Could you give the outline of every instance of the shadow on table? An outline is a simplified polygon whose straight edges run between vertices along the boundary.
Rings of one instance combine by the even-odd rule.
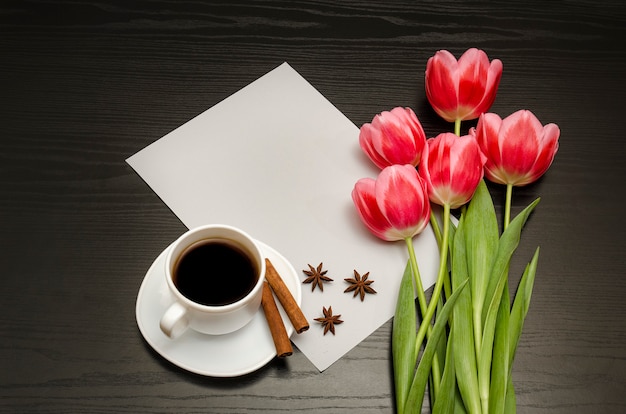
[[[247,374],[235,377],[214,377],[206,376],[187,371],[177,366],[164,358],[157,352],[141,337],[143,345],[146,350],[163,369],[176,375],[180,378],[198,385],[227,389],[234,388],[241,388],[242,385],[253,384],[262,379],[268,376],[279,378],[286,378],[293,374],[289,369],[290,364],[289,359],[293,358],[304,357],[298,349],[294,347],[294,355],[284,358],[274,358],[269,363],[255,371]]]

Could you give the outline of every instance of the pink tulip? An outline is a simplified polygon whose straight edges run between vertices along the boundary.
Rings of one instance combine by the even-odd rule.
[[[371,123],[366,123],[361,127],[359,138],[360,146],[370,159],[381,169],[394,164],[410,164],[416,167],[420,161],[426,138],[424,131],[415,113],[409,108],[396,107],[390,111],[385,111],[375,116]]]
[[[471,129],[470,134],[474,135],[483,153],[488,158],[485,167],[485,175],[492,182],[516,186],[521,186],[534,182],[545,173],[552,163],[559,146],[558,141],[560,130],[556,124],[548,124],[543,126],[533,113],[527,110],[520,110],[510,115],[503,120],[496,114],[492,113],[483,114],[479,119],[476,129]]]
[[[383,169],[376,180],[369,178],[363,178],[356,183],[352,193],[353,202],[362,221],[375,236],[387,241],[403,240],[410,238],[424,230],[430,220],[430,205],[423,182],[412,165],[393,165]]]
[[[461,206],[470,200],[483,176],[483,168],[486,160],[474,138],[468,135],[459,137],[452,133],[444,133],[428,140],[419,169],[419,174],[426,183],[429,196],[431,201],[439,205],[448,205],[453,209]]]
[[[451,53],[445,50],[439,51],[428,60],[425,76],[427,98],[436,112],[448,122],[461,121],[475,119],[490,108],[494,101],[502,73],[503,66],[501,60],[495,59],[490,63],[488,57],[484,51],[473,48],[467,50],[457,61]]]

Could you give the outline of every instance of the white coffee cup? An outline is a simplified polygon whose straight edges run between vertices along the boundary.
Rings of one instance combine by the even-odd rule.
[[[179,337],[188,327],[204,334],[226,334],[240,329],[248,323],[258,311],[261,303],[262,289],[265,272],[265,261],[257,242],[245,232],[232,226],[218,224],[203,226],[191,229],[179,237],[172,245],[167,253],[165,261],[165,275],[167,285],[175,300],[165,312],[160,321],[160,327],[164,334],[173,339]],[[246,274],[246,283],[236,281],[242,274]],[[247,270],[238,272],[233,269],[242,267]]]

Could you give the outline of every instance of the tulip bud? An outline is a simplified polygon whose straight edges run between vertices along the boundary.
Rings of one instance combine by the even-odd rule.
[[[481,114],[489,110],[495,99],[503,68],[501,60],[495,59],[490,63],[488,57],[484,51],[473,48],[467,50],[457,61],[451,53],[445,50],[439,51],[428,60],[425,75],[425,84],[427,98],[437,114],[449,122],[470,120],[478,118]]]
[[[410,165],[393,165],[383,169],[376,180],[369,178],[363,178],[356,183],[352,193],[353,202],[362,221],[375,236],[387,241],[403,240],[414,236],[424,230],[430,220],[430,205],[424,184],[414,167]]]
[[[415,113],[409,108],[396,107],[390,111],[385,111],[375,116],[371,123],[366,123],[361,127],[359,138],[360,146],[369,158],[381,169],[394,164],[410,164],[416,167],[420,161],[426,138],[424,131]]]
[[[419,174],[426,183],[430,200],[439,205],[448,205],[453,209],[461,206],[470,200],[483,176],[483,168],[486,160],[474,138],[468,135],[459,137],[452,133],[443,133],[434,138],[428,139],[419,169]]]
[[[471,129],[470,134],[474,136],[487,160],[485,167],[485,175],[490,181],[501,184],[517,186],[527,185],[535,181],[545,173],[552,163],[559,146],[558,141],[560,130],[556,124],[548,124],[543,126],[533,113],[527,110],[520,110],[510,115],[503,120],[496,114],[492,113],[483,114],[479,119],[476,129]]]

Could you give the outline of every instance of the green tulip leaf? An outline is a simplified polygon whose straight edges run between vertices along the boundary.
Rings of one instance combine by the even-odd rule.
[[[508,270],[511,257],[519,243],[522,229],[531,212],[540,201],[537,199],[522,211],[509,225],[502,235],[498,247],[498,251],[493,264],[492,274],[491,278],[497,282],[492,292],[490,297],[486,297],[486,313],[481,346],[478,355],[478,377],[481,401],[483,406],[483,411],[488,404],[489,398],[490,375],[496,323],[498,313],[503,292],[508,280]]]
[[[497,218],[492,199],[484,180],[481,180],[467,208],[465,222],[465,235],[468,273],[470,277],[470,283],[474,324],[475,342],[480,346],[483,321],[483,306],[491,272],[492,264],[498,248],[499,232]]]
[[[465,407],[469,413],[480,413],[480,401],[478,391],[476,348],[474,340],[474,328],[472,315],[471,290],[466,288],[460,295],[453,312],[451,330],[457,382]],[[468,279],[466,256],[465,232],[466,226],[465,215],[462,215],[453,241],[452,260],[452,284],[453,292],[458,293],[458,287],[461,282]]]
[[[510,377],[509,378],[507,386],[507,391],[505,405],[505,413],[510,414],[516,414],[516,400],[514,386]]]
[[[468,284],[466,279],[451,296],[443,307],[434,324],[431,335],[425,347],[412,383],[409,392],[404,408],[404,412],[409,413],[421,413],[421,409],[424,397],[426,385],[429,377],[434,354],[437,348],[437,344],[441,337],[447,325],[449,317],[459,296],[464,291],[464,287]]]
[[[402,279],[397,301],[392,332],[392,352],[397,411],[400,414],[404,412],[404,407],[414,373],[417,362],[417,356],[415,348],[417,319],[416,315],[415,300],[415,295],[413,283],[413,278],[410,264],[407,264]]]
[[[448,336],[446,330],[443,331],[442,338],[438,342],[437,350],[435,356],[441,364],[440,369],[445,370],[446,366],[448,362],[447,356],[448,352]],[[436,315],[440,314],[442,309],[445,304],[444,300],[440,297],[437,303],[437,308]],[[434,398],[434,393],[429,397]],[[443,377],[441,380],[443,381]]]
[[[439,388],[439,392],[433,406],[432,414],[454,414],[456,401],[456,388],[455,373],[454,358],[452,350],[452,340],[450,335],[446,345],[445,364],[443,374]],[[444,342],[440,339],[439,343],[440,345]]]
[[[455,401],[454,414],[467,414],[467,410],[466,409],[459,391],[458,387],[457,387],[455,395]]]
[[[519,243],[522,228],[532,211],[541,200],[538,198],[521,212],[511,222],[500,238],[498,253],[499,257],[498,256],[499,264],[494,260],[492,272],[490,279],[490,283],[487,289],[486,298],[493,298],[494,292],[499,281],[498,277],[494,277],[498,271],[493,271],[497,266],[501,272],[502,271],[508,268],[508,261]],[[483,309],[483,321],[485,320],[488,309],[486,305]],[[506,252],[510,252],[509,257],[506,257]],[[510,244],[507,246],[503,246],[503,243]],[[515,228],[511,228],[515,222]]]
[[[509,331],[510,309],[510,300],[508,292],[508,284],[505,283],[501,299],[496,322],[495,334],[492,358],[492,362],[489,397],[489,414],[504,414],[508,380],[510,371],[509,366],[510,361],[509,354]]]
[[[527,266],[520,281],[511,312],[509,331],[509,343],[510,349],[509,354],[510,360],[509,364],[512,366],[513,361],[518,344],[522,331],[524,322],[529,308],[539,256],[539,248],[538,246],[531,261]]]

